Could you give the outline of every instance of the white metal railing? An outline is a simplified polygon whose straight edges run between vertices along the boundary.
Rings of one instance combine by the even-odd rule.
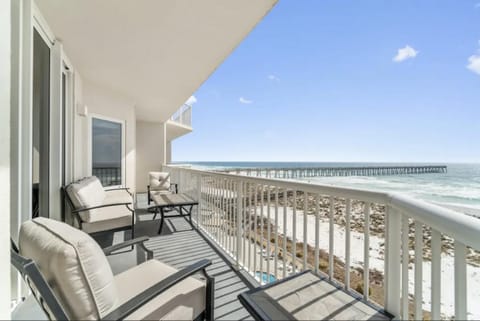
[[[428,312],[431,319],[454,317],[458,319],[477,318],[480,313],[476,304],[480,299],[476,283],[469,280],[467,288],[467,268],[471,276],[480,246],[480,220],[472,217],[402,195],[305,183],[221,173],[178,167],[166,166],[165,170],[171,173],[172,180],[178,183],[180,193],[186,193],[199,200],[199,206],[194,216],[195,224],[234,259],[238,266],[248,272],[262,283],[269,283],[273,278],[280,279],[301,270],[310,269],[318,273],[323,272],[332,280],[343,284],[346,290],[359,293],[366,300],[380,305],[400,319],[422,319]]]
[[[192,108],[189,104],[184,104],[172,115],[171,120],[172,121],[176,122],[185,126],[191,127],[192,125]]]

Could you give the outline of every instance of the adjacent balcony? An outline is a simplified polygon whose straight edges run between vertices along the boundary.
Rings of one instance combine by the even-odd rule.
[[[174,113],[170,119],[172,121],[179,124],[184,125],[182,126],[192,127],[192,118],[191,120],[192,114],[192,107],[187,104],[183,104],[178,111]]]
[[[192,108],[189,104],[184,104],[178,109],[166,123],[167,127],[167,140],[170,141],[174,139],[189,133],[192,131]]]

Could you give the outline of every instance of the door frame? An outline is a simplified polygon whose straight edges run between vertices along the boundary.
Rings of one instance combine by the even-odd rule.
[[[126,148],[126,137],[125,120],[114,118],[108,116],[92,113],[88,113],[88,131],[87,141],[88,159],[87,163],[88,165],[88,170],[87,172],[90,177],[92,174],[92,159],[93,155],[92,136],[92,132],[93,118],[122,124],[121,137],[121,174],[122,178],[121,185],[115,185],[106,187],[126,187],[126,154],[125,156]]]

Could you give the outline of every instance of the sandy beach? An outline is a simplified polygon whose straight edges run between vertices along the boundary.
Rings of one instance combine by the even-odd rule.
[[[448,317],[454,315],[454,284],[452,281],[454,273],[454,257],[448,254],[443,252],[442,259],[441,313]],[[480,295],[480,268],[472,265],[467,265],[468,303],[469,319],[480,319],[480,305],[476,304],[476,300]],[[384,270],[384,238],[376,235],[370,235],[370,268],[383,272]],[[364,257],[364,234],[353,230],[351,232],[351,264],[352,268],[359,267],[363,267]],[[431,266],[431,262],[426,260],[423,263],[423,310],[430,311]],[[334,224],[334,253],[340,260],[345,261],[345,244],[346,240],[344,227],[338,224]],[[329,247],[329,223],[327,219],[321,217],[319,220],[319,248],[328,251]],[[315,215],[307,215],[307,243],[311,246],[315,246]],[[297,242],[303,242],[304,238],[303,232],[304,214],[302,210],[297,210],[296,217],[296,238]],[[287,210],[287,237],[293,238],[293,209],[289,207]],[[409,273],[409,293],[413,296],[414,288],[414,269],[413,264],[410,264]],[[283,209],[280,209],[278,217],[278,232],[283,233],[284,220]],[[268,207],[264,206],[263,211],[264,217],[268,217]],[[274,209],[271,207],[271,222],[274,223],[273,218]],[[256,213],[260,214],[261,208],[259,207]]]

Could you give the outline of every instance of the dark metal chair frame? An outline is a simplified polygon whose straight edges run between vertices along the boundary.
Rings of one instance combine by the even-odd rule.
[[[123,227],[102,231],[91,233],[91,235],[95,235],[100,234],[106,232],[115,232],[120,231],[131,230],[131,239],[134,239],[135,235],[135,210],[129,206],[132,205],[133,207],[133,195],[128,188],[121,187],[108,189],[104,189],[106,193],[117,190],[125,190],[132,198],[132,202],[126,203],[119,203],[103,204],[98,206],[79,208],[75,207],[71,198],[66,189],[73,183],[70,184],[62,187],[61,189],[64,197],[69,205],[72,214],[79,227],[79,229],[83,230],[82,227],[83,222],[79,214],[81,212],[100,208],[116,206],[125,206],[131,213],[131,225]]]
[[[203,259],[171,275],[145,290],[106,315],[100,320],[122,320],[140,308],[154,298],[167,290],[179,282],[199,272],[203,274],[206,280],[206,304],[205,309],[196,320],[214,320],[213,310],[214,294],[214,279],[206,273],[206,268],[212,264],[211,260]],[[11,239],[11,263],[18,271],[29,286],[34,285],[32,292],[37,301],[48,316],[52,315],[55,320],[70,320],[60,302],[33,260],[21,256],[15,243]],[[143,237],[134,239],[103,249],[105,255],[109,255],[120,249],[136,245],[140,246],[146,253],[148,259],[153,259],[153,252],[145,247],[144,242],[148,240],[148,237]],[[45,311],[45,305],[48,306],[49,311]]]

